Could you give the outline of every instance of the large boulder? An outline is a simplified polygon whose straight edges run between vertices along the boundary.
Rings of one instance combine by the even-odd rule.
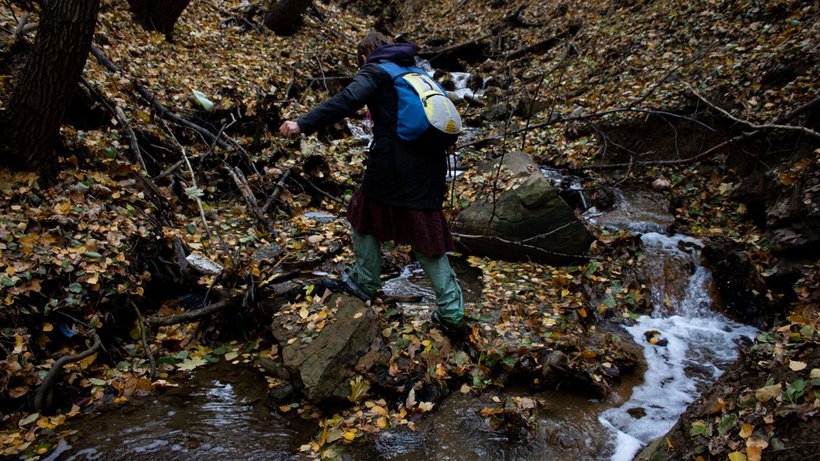
[[[494,205],[491,198],[475,202],[460,213],[454,226],[461,246],[465,252],[505,260],[533,260],[547,262],[564,262],[584,258],[594,238],[574,212],[560,196],[557,189],[545,179],[538,166],[528,154],[519,152],[505,155],[502,168],[505,180],[513,186],[499,194]],[[498,160],[485,166],[485,170],[498,169]]]
[[[289,311],[285,308],[274,316],[272,331],[281,348],[282,364],[295,388],[300,391],[307,400],[316,403],[331,399],[342,400],[351,394],[349,382],[356,374],[364,374],[382,358],[383,347],[379,320],[372,308],[356,298],[344,295],[333,295],[324,304],[305,307],[307,314],[300,308]],[[311,320],[319,310],[325,311],[319,322],[322,328]]]

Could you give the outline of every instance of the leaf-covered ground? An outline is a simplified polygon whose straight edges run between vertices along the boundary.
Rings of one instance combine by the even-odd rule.
[[[301,115],[355,74],[354,44],[374,21],[321,2],[293,37],[277,37],[260,29],[240,30],[241,22],[225,22],[241,1],[192,2],[178,22],[172,39],[144,31],[131,17],[125,1],[104,0],[94,42],[123,71],[112,72],[90,57],[83,76],[119,107],[136,130],[159,195],[139,180],[140,169],[128,161],[128,140],[117,123],[84,130],[65,125],[58,163],[62,174],[50,184],[29,173],[2,172],[0,195],[0,301],[0,340],[5,358],[0,361],[0,454],[46,454],[66,419],[103,403],[122,403],[171,384],[179,374],[219,359],[244,364],[279,352],[263,330],[238,342],[223,333],[265,317],[264,309],[249,309],[241,315],[153,329],[147,340],[159,374],[151,380],[141,324],[131,302],[146,316],[165,316],[200,307],[215,295],[272,299],[272,286],[303,271],[333,270],[350,260],[348,229],[342,217],[326,224],[303,215],[310,210],[341,216],[363,170],[366,148],[342,126],[296,143],[276,136],[277,121]],[[460,150],[461,163],[472,167],[507,150],[523,148],[542,163],[579,174],[589,190],[615,183],[663,190],[673,201],[677,230],[699,238],[726,237],[751,254],[760,274],[775,276],[778,260],[750,202],[739,200],[749,188],[743,165],[732,163],[726,150],[689,162],[714,144],[751,127],[719,117],[707,107],[707,100],[754,124],[767,124],[817,97],[818,6],[811,2],[786,1],[682,2],[513,2],[448,0],[432,6],[407,1],[392,29],[431,49],[477,39],[481,49],[462,56],[458,66],[488,81],[484,96],[462,107],[466,121],[478,127],[477,140],[560,118],[566,121]],[[405,312],[391,304],[375,304],[392,357],[392,376],[417,378],[424,386],[469,393],[503,383],[512,374],[539,380],[541,357],[555,350],[566,354],[569,369],[599,395],[639,360],[606,325],[648,308],[647,287],[624,281],[621,275],[640,262],[627,235],[594,228],[599,239],[590,262],[569,268],[468,258],[481,273],[482,299],[466,307],[471,331],[465,348],[454,348],[417,311]],[[767,369],[778,381],[748,384],[749,390],[721,397],[726,404],[693,429],[693,456],[747,456],[773,449],[783,436],[761,410],[768,405],[809,420],[817,415],[816,364],[777,352],[817,348],[816,257],[790,292],[759,293],[802,310],[802,317],[760,339],[755,353],[775,354]],[[317,419],[317,435],[303,450],[331,456],[341,446],[385,429],[409,426],[436,403],[409,390],[401,399],[379,396],[361,379],[352,384],[351,406],[330,414],[296,401],[279,408]],[[803,139],[785,146],[806,148],[813,156],[777,156],[779,137],[772,134],[744,148],[774,158],[762,177],[816,213],[817,145]],[[27,38],[11,39],[22,10],[0,9],[0,105],[12,90]],[[89,348],[94,331],[104,332],[104,350],[67,366],[57,386],[56,414],[32,411],[34,393],[57,358]],[[222,130],[240,145],[224,149],[165,120],[136,95],[135,85],[142,85],[167,107],[217,133]],[[174,274],[175,241],[221,265],[229,276],[182,280]],[[261,205],[273,195],[269,209],[276,236],[257,223],[227,169],[240,168]],[[499,183],[470,169],[457,183],[451,215]],[[284,307],[316,331],[333,318],[319,293]],[[782,390],[752,410],[738,399],[766,384]],[[195,102],[194,89],[216,104],[215,112],[206,112]],[[394,266],[408,262],[410,253],[402,247],[387,257]],[[549,37],[563,34],[557,44],[514,55]],[[609,174],[610,162],[631,165]],[[613,113],[572,121],[565,120],[606,111]],[[269,377],[272,389],[284,384]],[[485,116],[500,107],[500,117]],[[668,110],[680,118],[659,116]],[[801,375],[782,374],[786,367]]]

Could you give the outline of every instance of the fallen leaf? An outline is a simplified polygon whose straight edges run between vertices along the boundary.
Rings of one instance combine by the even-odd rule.
[[[765,386],[760,388],[755,391],[755,397],[758,401],[763,402],[767,402],[772,399],[780,396],[782,388],[782,384],[774,384],[776,385]]]
[[[806,368],[807,364],[804,362],[800,361],[790,360],[789,364],[789,368],[793,371],[800,371]]]
[[[747,461],[747,459],[745,455],[741,452],[737,451],[728,454],[729,461]]]

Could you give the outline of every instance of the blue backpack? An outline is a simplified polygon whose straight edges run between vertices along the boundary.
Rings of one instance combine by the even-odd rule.
[[[397,133],[400,138],[407,141],[415,141],[430,142],[449,146],[455,143],[462,129],[462,122],[457,110],[444,89],[423,70],[415,67],[404,67],[392,62],[383,62],[378,65],[391,76],[398,96],[397,119]]]

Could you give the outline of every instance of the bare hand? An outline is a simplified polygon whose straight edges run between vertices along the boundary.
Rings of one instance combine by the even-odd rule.
[[[287,137],[296,136],[302,133],[302,131],[297,122],[293,121],[286,121],[282,123],[279,129],[281,135]]]

